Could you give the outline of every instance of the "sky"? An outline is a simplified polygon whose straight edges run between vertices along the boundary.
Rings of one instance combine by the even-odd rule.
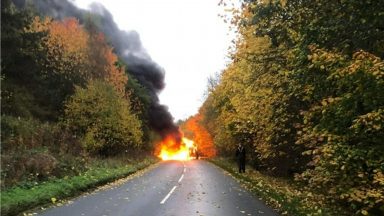
[[[120,29],[129,31],[134,30],[138,32],[144,47],[154,61],[164,68],[166,88],[159,95],[161,104],[168,106],[170,112],[173,116],[175,121],[185,119],[197,113],[204,100],[204,94],[206,90],[208,77],[221,72],[229,61],[227,57],[228,49],[234,37],[229,31],[228,27],[218,15],[223,12],[223,8],[218,5],[219,0],[105,0],[73,0],[78,7],[86,9],[91,2],[98,2],[105,6],[111,13]]]

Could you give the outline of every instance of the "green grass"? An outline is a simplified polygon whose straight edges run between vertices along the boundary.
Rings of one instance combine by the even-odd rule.
[[[351,214],[341,207],[326,202],[325,197],[314,193],[310,191],[305,191],[301,187],[291,180],[268,176],[261,173],[248,167],[246,173],[240,174],[237,167],[236,163],[228,159],[222,158],[214,158],[209,161],[227,171],[243,185],[247,189],[261,199],[268,205],[277,210],[283,215],[306,216],[312,215],[315,216],[327,216],[336,215],[338,216],[347,215]]]
[[[133,163],[118,167],[100,167],[92,168],[85,172],[77,176],[67,177],[60,179],[52,179],[29,187],[17,186],[8,189],[1,192],[1,215],[15,215],[21,212],[37,206],[53,202],[54,200],[58,200],[74,196],[91,189],[111,181],[127,176],[158,161],[152,158],[148,158],[137,163]]]

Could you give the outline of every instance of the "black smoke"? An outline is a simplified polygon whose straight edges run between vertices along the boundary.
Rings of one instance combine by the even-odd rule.
[[[90,4],[90,11],[85,10],[78,8],[68,0],[12,0],[15,5],[20,8],[29,7],[33,7],[41,14],[52,17],[56,19],[62,19],[66,17],[76,17],[80,23],[84,23],[87,18],[92,17],[96,17],[96,24],[100,31],[104,33],[109,43],[114,47],[114,51],[123,59],[128,66],[129,73],[133,75],[141,84],[149,90],[152,100],[148,112],[150,127],[164,137],[168,135],[180,136],[178,128],[173,122],[173,118],[167,107],[159,103],[158,93],[165,87],[164,79],[165,73],[164,69],[151,59],[150,55],[146,51],[142,45],[139,34],[135,31],[126,31],[120,30],[114,21],[112,15],[103,5],[96,3]]]

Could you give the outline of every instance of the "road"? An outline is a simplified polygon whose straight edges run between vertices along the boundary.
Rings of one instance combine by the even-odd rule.
[[[82,196],[73,200],[68,204],[58,207],[52,208],[40,213],[40,215],[49,216],[94,216],[98,215],[112,216],[127,215],[138,216],[203,216],[213,216],[258,215],[269,216],[278,214],[247,192],[230,176],[225,174],[224,171],[208,162],[203,160],[193,160],[185,162],[173,161],[168,161],[162,162],[152,169],[140,176],[134,178],[116,187],[97,191],[86,196]]]

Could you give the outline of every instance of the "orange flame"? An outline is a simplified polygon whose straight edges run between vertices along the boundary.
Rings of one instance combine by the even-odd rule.
[[[169,137],[168,137],[160,143],[160,147],[161,149],[159,154],[157,155],[163,160],[190,160],[190,152],[196,148],[194,142],[184,137],[183,136],[182,141],[179,145],[173,138]]]

